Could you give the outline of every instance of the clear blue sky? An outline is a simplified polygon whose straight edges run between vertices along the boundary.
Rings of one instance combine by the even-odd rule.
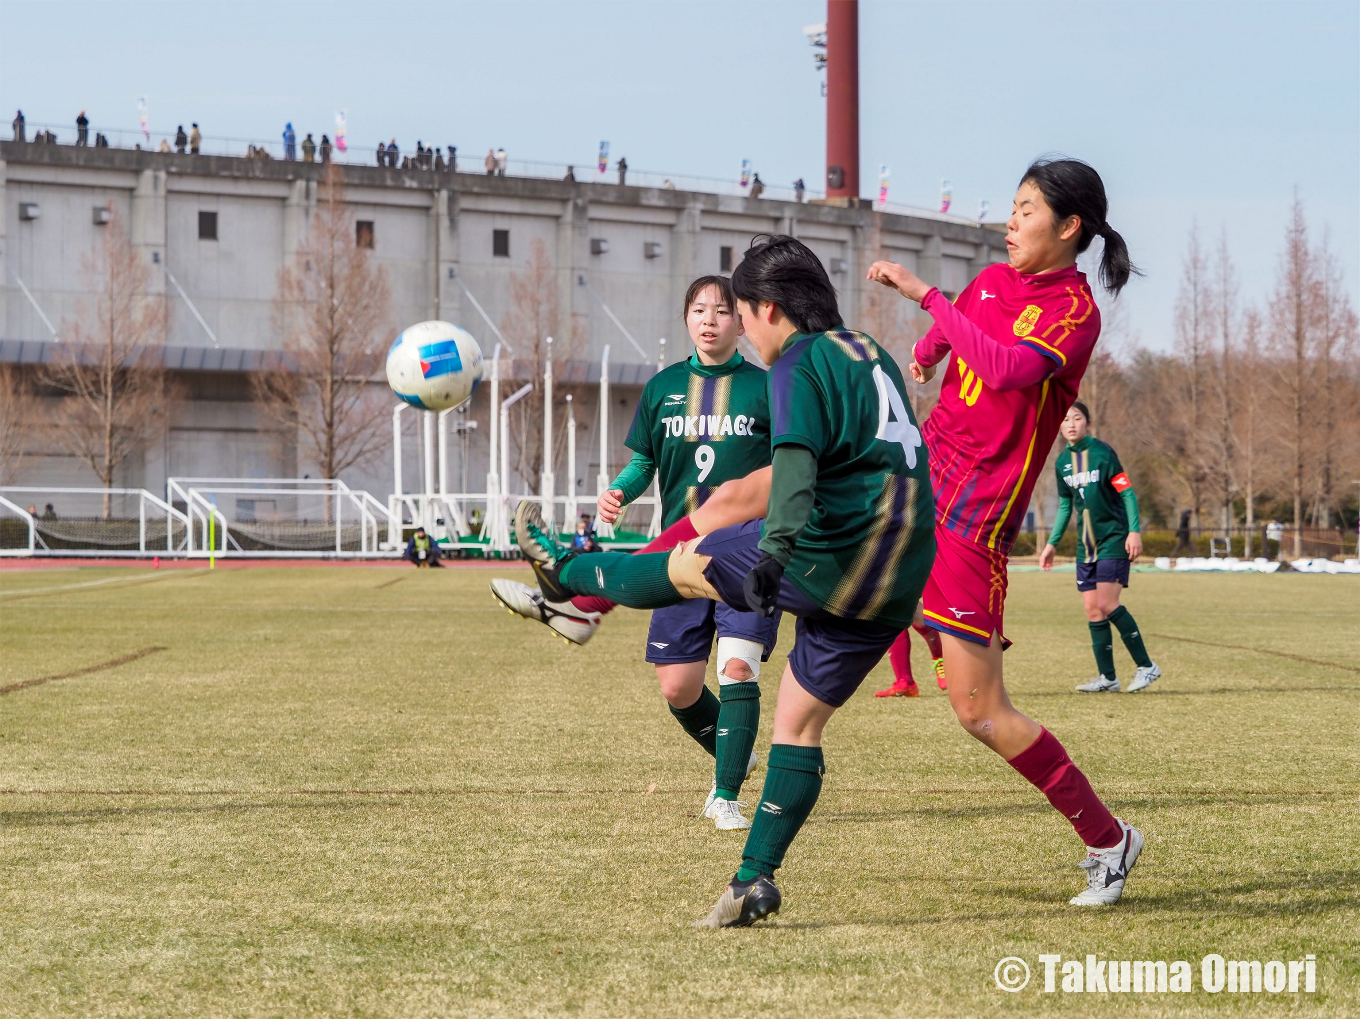
[[[7,0],[0,7],[0,109],[23,108],[30,121],[68,124],[83,106],[95,124],[135,128],[137,96],[149,95],[153,132],[197,120],[207,134],[275,140],[288,119],[303,133],[331,131],[336,109],[348,110],[351,141],[365,146],[394,135],[406,149],[419,138],[475,155],[500,144],[515,158],[590,164],[602,137],[636,169],[731,178],[746,157],[769,183],[823,180],[823,100],[802,26],[826,19],[822,2],[601,2],[357,3],[35,3]],[[1102,172],[1112,199],[1111,219],[1148,275],[1125,292],[1131,325],[1144,344],[1166,347],[1188,228],[1194,220],[1212,243],[1226,227],[1247,298],[1262,301],[1272,287],[1287,212],[1296,188],[1318,237],[1327,229],[1354,296],[1360,288],[1360,3],[1348,2],[926,3],[861,0],[862,194],[872,195],[881,162],[892,166],[892,201],[933,206],[943,177],[952,180],[956,211],[972,214],[982,197],[1004,218],[1018,176],[1032,156],[1057,150],[1089,160]]]

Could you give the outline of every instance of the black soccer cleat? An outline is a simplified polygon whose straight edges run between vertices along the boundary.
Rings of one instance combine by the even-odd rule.
[[[734,876],[707,917],[696,923],[696,927],[715,929],[731,927],[747,927],[778,912],[782,903],[782,896],[770,875],[762,874],[747,882],[740,882]]]

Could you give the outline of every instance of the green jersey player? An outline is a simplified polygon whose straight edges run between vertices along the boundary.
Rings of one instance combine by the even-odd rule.
[[[1076,688],[1082,692],[1118,692],[1120,687],[1113,655],[1111,623],[1117,628],[1137,667],[1128,692],[1142,691],[1160,676],[1160,669],[1149,657],[1134,617],[1120,603],[1121,588],[1128,587],[1131,563],[1142,553],[1138,504],[1134,490],[1113,448],[1089,434],[1090,412],[1085,404],[1076,400],[1061,424],[1061,433],[1068,443],[1055,460],[1059,505],[1053,529],[1039,560],[1044,571],[1052,568],[1056,545],[1074,514],[1078,533],[1077,586],[1085,602],[1093,649],[1100,675]]]
[[[766,370],[745,360],[736,349],[741,330],[729,279],[715,275],[696,278],[686,292],[682,313],[695,349],[690,358],[662,369],[644,388],[626,442],[634,456],[598,501],[599,518],[610,523],[657,478],[663,513],[663,526],[669,528],[698,509],[718,486],[771,464]],[[654,609],[647,638],[645,660],[655,665],[660,688],[680,726],[715,759],[714,783],[703,811],[720,831],[750,828],[750,822],[740,813],[738,793],[756,760],[753,751],[760,714],[759,670],[775,648],[780,620],[706,600],[691,600]],[[706,687],[704,675],[716,635],[719,698]]]
[[[765,783],[739,869],[702,926],[745,926],[778,910],[782,900],[772,875],[819,797],[824,769],[821,734],[834,711],[849,698],[912,617],[935,555],[934,508],[921,434],[904,399],[902,374],[893,360],[871,337],[843,328],[832,283],[814,252],[791,236],[758,238],[734,272],[733,285],[746,334],[768,365],[773,463],[767,518],[722,528],[664,554],[578,556],[546,535],[535,502],[522,502],[516,517],[516,536],[539,577],[545,596],[561,600],[577,595],[597,595],[640,608],[672,605],[686,598],[705,598],[772,615],[777,608],[798,615],[797,636],[781,683]]]

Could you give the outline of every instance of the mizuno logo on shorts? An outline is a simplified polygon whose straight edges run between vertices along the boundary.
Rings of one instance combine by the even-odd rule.
[[[771,803],[767,801],[761,804],[760,809],[765,812],[775,815],[781,815],[783,810],[782,806]]]
[[[963,611],[949,606],[949,611],[953,612],[956,616],[956,619],[961,619],[967,615],[977,614],[973,611]]]

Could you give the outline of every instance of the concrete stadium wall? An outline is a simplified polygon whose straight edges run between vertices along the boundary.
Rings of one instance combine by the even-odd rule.
[[[374,258],[387,274],[392,296],[392,331],[433,316],[464,325],[490,354],[496,338],[464,296],[460,278],[499,325],[511,309],[511,279],[540,241],[554,267],[562,324],[559,350],[575,363],[580,492],[593,493],[598,447],[594,382],[604,345],[611,349],[613,468],[623,460],[622,442],[642,383],[653,372],[663,336],[669,362],[690,352],[678,305],[691,278],[721,270],[721,248],[732,248],[734,263],[756,232],[788,232],[805,240],[831,269],[848,323],[859,314],[865,254],[872,236],[895,258],[948,292],[958,292],[983,266],[1005,258],[1003,234],[953,217],[888,215],[868,208],[772,201],[664,189],[344,165],[346,197],[357,219],[374,222]],[[261,420],[242,369],[255,353],[280,348],[271,317],[278,272],[293,257],[315,205],[323,167],[318,164],[0,142],[0,251],[7,264],[0,292],[0,360],[43,361],[52,336],[17,283],[21,278],[60,334],[91,296],[84,266],[101,239],[93,209],[111,202],[125,218],[132,242],[155,270],[170,270],[226,351],[211,351],[212,341],[162,272],[153,270],[151,287],[166,293],[172,310],[168,343],[177,364],[219,365],[209,370],[187,367],[180,372],[191,394],[165,443],[125,470],[127,483],[159,489],[168,474],[304,474],[293,446]],[[42,484],[88,484],[91,476],[48,440],[36,442],[22,480]],[[479,423],[470,450],[469,484],[481,489],[488,455],[485,386],[467,413]],[[382,496],[392,487],[390,454],[345,478]],[[643,348],[636,351],[579,280],[584,276]],[[415,442],[408,438],[404,467],[408,491],[419,484]],[[200,240],[198,212],[218,213],[217,240]],[[493,230],[510,231],[509,257],[493,254]],[[39,217],[22,221],[20,205],[36,203]],[[592,240],[607,241],[607,252],[592,255]]]

